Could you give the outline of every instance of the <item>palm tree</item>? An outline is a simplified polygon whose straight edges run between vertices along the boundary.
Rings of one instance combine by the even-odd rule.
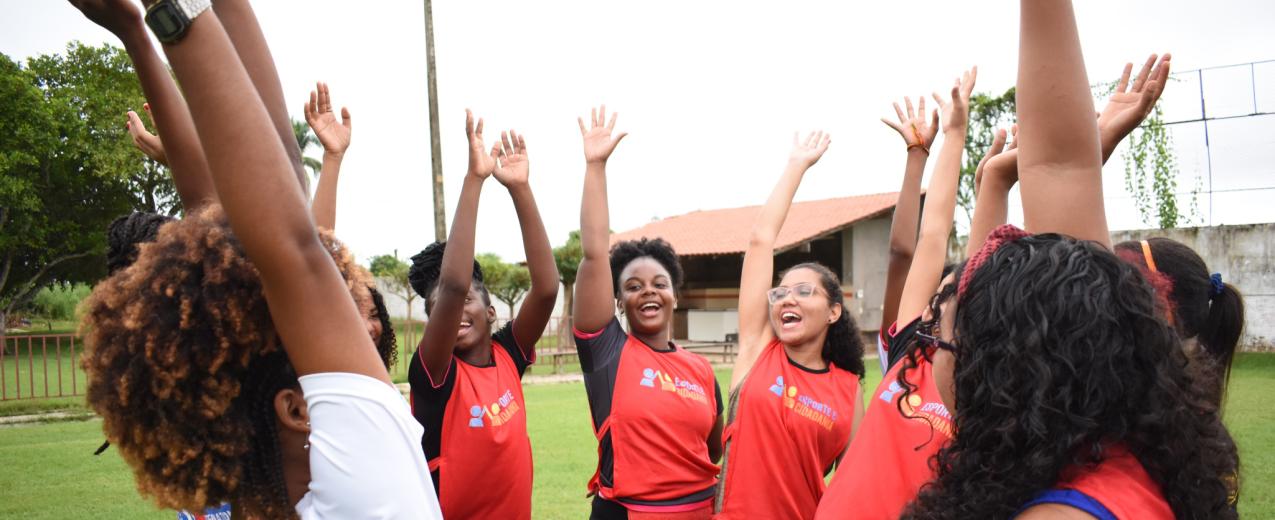
[[[322,148],[321,144],[306,122],[294,119],[290,119],[293,129],[302,157],[303,166],[309,170],[312,177],[317,177],[322,167],[322,163],[318,160],[306,155],[306,151],[312,147],[317,147]]]

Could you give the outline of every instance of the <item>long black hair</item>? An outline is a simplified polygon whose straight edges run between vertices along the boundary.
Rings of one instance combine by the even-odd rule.
[[[916,340],[915,333],[906,338],[901,338],[907,342],[897,347],[905,349],[899,361],[902,365],[896,375],[896,381],[902,390],[894,405],[903,417],[930,422],[926,419],[914,416],[904,409],[904,403],[908,402],[908,398],[919,388],[908,381],[909,372],[918,368],[921,358],[930,361],[931,352],[927,345]],[[944,266],[941,280],[946,279],[948,275],[954,273],[954,282],[942,286],[930,299],[930,319],[921,321],[912,331],[927,331],[936,335],[942,317],[941,306],[956,295],[959,279],[963,274],[966,262],[955,263]],[[933,430],[927,443],[933,440]]]
[[[376,346],[378,352],[387,369],[391,368],[397,361],[396,337],[384,298],[375,285],[370,285],[369,289],[374,311],[381,326],[382,331]]]
[[[1141,272],[1099,245],[1052,234],[1027,237],[1005,244],[972,274],[966,292],[959,296],[956,317],[954,438],[936,455],[937,479],[926,485],[905,513],[904,518],[1011,518],[1034,496],[1055,486],[1068,468],[1089,467],[1101,461],[1115,444],[1128,448],[1159,487],[1177,518],[1236,518],[1228,505],[1229,481],[1239,473],[1236,446],[1221,421],[1216,404],[1188,368],[1178,335],[1161,317],[1162,311]]]
[[[820,285],[828,296],[830,305],[837,304],[843,308],[839,318],[828,327],[821,355],[824,360],[842,369],[853,373],[862,379],[866,373],[863,361],[864,349],[863,341],[856,323],[850,316],[838,276],[826,266],[816,262],[806,262],[794,266],[784,271],[780,278],[793,270],[802,269],[810,270],[820,275]]]
[[[172,217],[154,213],[134,212],[128,215],[118,217],[109,224],[107,231],[107,250],[106,257],[108,274],[112,274],[134,263],[138,256],[141,243],[155,242],[160,227],[167,223],[176,220]]]
[[[1151,238],[1147,241],[1156,269],[1150,272],[1140,241],[1126,241],[1115,246],[1118,256],[1144,269],[1144,273],[1157,289],[1166,292],[1168,310],[1180,335],[1185,338],[1196,338],[1200,348],[1197,359],[1208,364],[1203,368],[1215,370],[1219,385],[1218,394],[1219,402],[1228,379],[1232,362],[1244,327],[1245,317],[1243,296],[1235,287],[1221,280],[1221,275],[1211,275],[1203,259],[1190,247],[1168,238]],[[1164,276],[1161,284],[1154,283],[1157,276]]]

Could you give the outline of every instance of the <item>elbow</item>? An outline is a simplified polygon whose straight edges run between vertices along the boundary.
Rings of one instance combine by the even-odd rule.
[[[758,250],[768,250],[773,249],[775,233],[770,233],[765,230],[759,229],[754,229],[750,235],[748,247],[749,251]]]
[[[903,240],[891,240],[889,247],[889,260],[892,262],[909,262],[913,259],[915,252],[915,244],[909,243]]]
[[[456,299],[463,301],[465,297],[469,294],[470,284],[468,280],[462,281],[448,277],[445,273],[440,279],[436,290],[439,301]]]

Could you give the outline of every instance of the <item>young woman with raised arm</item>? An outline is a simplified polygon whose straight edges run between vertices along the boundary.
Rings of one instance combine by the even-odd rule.
[[[938,288],[943,275],[947,239],[951,229],[960,164],[967,128],[968,106],[978,69],[972,69],[956,80],[946,98],[934,96],[940,105],[943,141],[928,191],[916,251],[901,296],[897,321],[907,326],[891,326],[889,347],[900,350],[899,359],[889,370],[869,401],[863,423],[843,461],[850,470],[837,472],[819,505],[816,518],[896,518],[925,482],[934,476],[928,460],[950,437],[952,429],[948,412],[940,398],[940,386],[946,383],[931,368],[951,361],[951,357],[930,349],[918,349],[912,339],[920,322],[925,304]]]
[[[1237,517],[1229,503],[1238,466],[1236,447],[1222,423],[1212,391],[1188,365],[1178,334],[1166,321],[1155,289],[1135,266],[1119,259],[1109,248],[1101,180],[1102,147],[1070,0],[1025,0],[1020,3],[1018,174],[1028,232],[1006,225],[994,230],[965,266],[950,292],[946,289],[931,305],[931,320],[916,334],[921,341],[954,357],[954,364],[934,367],[953,383],[941,387],[943,400],[953,415],[954,437],[935,459],[938,478],[923,488],[903,518],[1148,519]]]
[[[604,105],[592,111],[589,125],[579,119],[586,165],[580,225],[583,256],[578,272],[573,312],[576,346],[583,371],[595,434],[599,441],[597,470],[589,483],[589,493],[594,496],[590,519],[636,518],[706,519],[711,516],[722,446],[721,392],[708,361],[671,342],[671,324],[683,273],[676,253],[668,243],[658,238],[620,242],[610,247],[606,171],[607,160],[626,133],[614,133],[616,114],[608,120]],[[617,311],[629,324],[626,332],[616,315]]]
[[[775,243],[802,178],[827,150],[831,138],[822,132],[813,132],[801,141],[795,136],[786,168],[757,218],[743,261],[739,305],[739,349],[732,374],[730,417],[724,436],[726,451],[717,518],[812,519],[824,489],[824,479],[839,462],[862,416],[860,381],[864,375],[863,344],[857,327],[846,308],[840,280],[830,268],[816,262],[800,263],[783,271],[777,286],[773,287]]]
[[[466,132],[469,143],[469,164],[448,241],[432,243],[412,258],[409,277],[413,290],[423,297],[429,320],[408,371],[413,414],[426,430],[421,445],[429,464],[444,515],[449,518],[494,518],[527,519],[531,518],[532,456],[521,379],[536,357],[536,346],[552,312],[557,294],[558,276],[551,248],[529,184],[529,163],[525,138],[513,131],[505,132],[489,154],[482,140],[483,119],[475,126],[472,114],[467,111]],[[496,314],[474,253],[475,230],[480,190],[487,177],[493,177],[508,189],[518,216],[531,284],[516,317],[493,332]]]
[[[347,518],[375,514],[395,518],[440,518],[419,443],[422,431],[391,382],[356,304],[367,295],[367,280],[345,279],[336,264],[352,261],[343,248],[327,246],[317,233],[287,155],[217,13],[196,2],[189,24],[163,46],[185,93],[220,203],[161,229],[157,241],[147,247],[136,264],[99,284],[86,304],[87,344],[84,367],[92,375],[88,401],[103,418],[106,435],[133,469],[141,491],[163,506],[196,509],[224,502],[234,503],[236,516],[323,518]]]

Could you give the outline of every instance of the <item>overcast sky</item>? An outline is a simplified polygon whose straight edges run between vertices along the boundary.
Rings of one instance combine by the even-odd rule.
[[[601,102],[620,112],[618,128],[630,132],[609,163],[611,227],[618,231],[689,211],[763,203],[784,163],[793,130],[823,129],[832,133],[832,147],[796,193],[799,200],[898,190],[904,159],[903,141],[877,119],[892,114],[891,101],[941,90],[965,67],[979,65],[978,91],[1001,93],[1014,84],[1017,62],[1017,2],[750,2],[438,1],[433,5],[448,224],[466,165],[463,119],[466,106],[487,119],[487,141],[508,127],[526,134],[532,162],[532,184],[554,245],[578,226],[583,163],[576,118]],[[329,82],[335,104],[349,106],[354,118],[353,141],[343,168],[338,207],[338,233],[362,259],[396,250],[405,258],[433,240],[422,2],[273,1],[255,3],[281,74],[290,109],[296,118],[316,79]],[[1091,83],[1114,80],[1127,60],[1140,63],[1152,52],[1172,51],[1175,71],[1275,59],[1275,1],[1132,0],[1116,2],[1077,1],[1076,10]],[[1220,225],[1275,220],[1270,198],[1275,192],[1275,115],[1209,123],[1214,196],[1199,195],[1200,217]],[[16,59],[63,51],[69,40],[119,43],[63,1],[0,0],[0,51]],[[1209,115],[1243,115],[1254,111],[1275,112],[1275,62],[1254,67],[1205,71]],[[519,261],[523,256],[513,207],[502,186],[487,182],[480,207],[477,248]],[[1197,123],[1173,128],[1181,170],[1180,192],[1208,186],[1203,128]],[[1107,167],[1107,206],[1114,228],[1142,227],[1123,187],[1123,167],[1117,156]],[[1170,84],[1162,100],[1170,120],[1199,117],[1199,85],[1193,72]]]

